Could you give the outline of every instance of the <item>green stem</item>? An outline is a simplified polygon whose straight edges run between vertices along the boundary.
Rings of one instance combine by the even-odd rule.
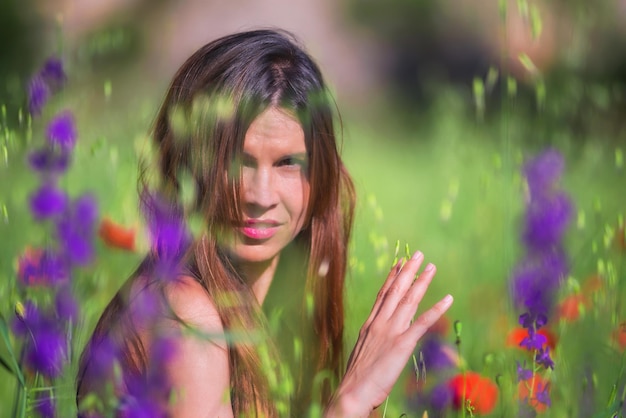
[[[27,388],[24,388],[21,392],[21,401],[19,406],[18,413],[15,417],[16,418],[25,418],[26,414],[27,406],[28,395],[29,396]]]
[[[389,398],[389,396],[388,396],[385,401],[383,412],[383,414],[382,418],[385,418],[386,416],[387,409]]]
[[[462,417],[465,418],[466,416],[466,388],[467,384],[466,377],[466,373],[464,369],[463,374],[463,383],[462,402]]]

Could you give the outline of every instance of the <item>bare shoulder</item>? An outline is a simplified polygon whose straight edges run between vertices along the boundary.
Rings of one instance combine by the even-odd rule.
[[[170,307],[176,316],[191,328],[195,328],[201,332],[220,335],[224,335],[224,327],[213,299],[202,285],[192,277],[188,276],[180,276],[176,280],[168,283],[165,287],[165,295]]]
[[[179,329],[182,333],[175,341],[176,355],[166,366],[169,378],[174,390],[174,401],[170,406],[171,415],[179,417],[233,417],[229,396],[230,378],[227,344],[223,325],[213,300],[206,290],[193,277],[184,276],[165,285],[165,295],[171,308],[184,324],[171,320],[169,324]]]
[[[206,290],[198,281],[189,276],[179,276],[176,280],[169,282],[165,287],[165,294],[167,299],[175,313],[183,319],[196,323],[201,323],[214,322],[219,319],[219,315],[215,303]],[[218,321],[221,327],[221,321]]]

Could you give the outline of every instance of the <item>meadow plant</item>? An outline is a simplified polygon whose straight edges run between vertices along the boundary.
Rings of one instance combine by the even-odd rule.
[[[537,332],[546,326],[555,306],[557,294],[569,271],[569,265],[564,247],[563,238],[571,219],[572,206],[568,195],[559,189],[559,180],[564,167],[564,159],[557,150],[548,149],[528,160],[524,166],[523,171],[527,186],[527,198],[522,240],[526,254],[515,268],[511,280],[511,294],[515,308],[523,311],[519,317],[519,325],[524,329],[526,334],[518,345],[532,353],[532,365],[527,369],[524,364],[517,363],[517,378],[520,389],[520,401],[538,410],[542,410],[550,406],[550,383],[546,376],[556,366],[550,355],[550,348],[547,335]]]
[[[11,359],[1,359],[4,367],[17,377],[19,384],[12,417],[32,416],[34,410],[41,417],[55,417],[58,383],[73,363],[72,347],[79,316],[79,305],[73,293],[73,281],[77,269],[93,265],[95,260],[95,240],[97,232],[108,245],[134,250],[134,231],[125,230],[108,219],[97,228],[99,221],[98,207],[95,197],[88,192],[72,198],[60,185],[60,180],[69,168],[78,137],[73,112],[64,109],[52,117],[46,125],[44,144],[28,153],[28,163],[39,179],[39,185],[29,197],[29,206],[33,219],[45,227],[50,226],[51,236],[42,247],[27,247],[18,260],[17,285],[20,301],[16,304],[15,317],[9,324],[2,317],[2,332]],[[118,399],[111,391],[109,399],[102,393],[87,397],[83,407],[89,410],[89,416],[107,416],[113,413],[123,417],[165,417],[170,388],[163,365],[174,353],[171,335],[158,335],[152,343],[148,365],[154,365],[141,376],[120,369],[119,343],[106,337],[97,341],[90,347],[93,353],[95,371],[105,380],[114,372],[117,383],[123,383],[128,390]],[[182,255],[191,239],[182,219],[182,212],[174,211],[157,198],[146,193],[142,202],[149,229],[154,255],[154,278],[168,280],[175,276]],[[67,79],[61,59],[51,57],[31,80],[28,89],[28,106],[33,120],[42,116],[47,103],[64,85]],[[163,309],[163,301],[152,293],[140,292],[133,305],[137,320],[146,326],[153,326],[156,311]],[[14,351],[9,329],[17,340],[18,354]]]
[[[168,406],[171,396],[171,386],[167,376],[166,364],[176,354],[175,343],[177,331],[170,329],[161,332],[155,332],[151,340],[147,360],[140,371],[124,368],[123,347],[124,341],[119,341],[108,335],[96,335],[85,349],[89,353],[90,363],[90,373],[101,377],[103,382],[110,382],[103,387],[82,395],[79,407],[79,416],[86,417],[113,415],[123,417],[168,417]],[[145,287],[132,294],[132,302],[128,308],[134,324],[142,329],[160,330],[159,318],[166,312],[172,313],[161,290],[167,282],[175,279],[180,273],[182,257],[191,241],[191,235],[186,226],[181,209],[155,194],[145,191],[142,195],[142,212],[146,221],[151,243],[150,265],[146,278]],[[105,243],[128,250],[133,248],[134,239],[129,239],[129,230],[122,230],[108,218],[101,223],[100,235]],[[125,388],[121,393],[113,388]],[[123,239],[118,238],[121,233]]]
[[[59,113],[48,122],[45,142],[29,154],[28,163],[39,179],[39,185],[29,198],[30,213],[37,222],[51,226],[52,236],[42,247],[26,249],[18,261],[17,284],[19,299],[15,308],[15,316],[10,323],[10,328],[19,341],[19,355],[15,355],[5,322],[3,317],[3,335],[11,360],[1,362],[19,381],[13,415],[17,417],[30,416],[35,411],[42,417],[55,417],[56,383],[72,360],[72,339],[78,316],[78,305],[72,291],[73,270],[89,265],[94,259],[95,226],[98,218],[98,208],[94,197],[86,193],[73,198],[59,186],[59,180],[69,167],[72,153],[77,139],[77,133],[72,113],[66,110]],[[51,96],[59,91],[67,81],[61,59],[51,57],[31,80],[28,90],[28,106],[33,118],[39,117]]]
[[[554,313],[559,289],[569,274],[569,265],[564,246],[563,239],[571,218],[572,205],[567,194],[559,189],[559,180],[564,167],[564,160],[560,153],[553,149],[548,149],[527,160],[522,169],[526,184],[526,210],[522,225],[521,240],[524,250],[524,255],[520,262],[514,267],[509,286],[514,308],[519,312],[519,328],[514,329],[508,336],[507,345],[515,345],[532,354],[529,360],[516,361],[518,416],[533,416],[538,412],[542,412],[551,405],[550,392],[550,374],[555,366],[551,353],[556,344],[556,339],[547,326],[548,320]],[[428,373],[428,380],[424,382],[410,383],[415,379],[410,375],[408,389],[408,407],[412,410],[426,410],[434,417],[445,417],[450,409],[458,411],[459,416],[484,416],[494,412],[501,396],[501,377],[495,380],[469,368],[461,353],[461,322],[456,320],[454,328],[455,332],[456,350],[447,342],[447,336],[436,327],[423,338],[417,350],[424,361],[424,368]]]

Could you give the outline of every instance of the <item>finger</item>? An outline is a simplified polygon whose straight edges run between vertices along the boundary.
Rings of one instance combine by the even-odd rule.
[[[347,365],[351,365],[353,358],[357,358],[364,340],[366,338],[371,324],[374,319],[378,315],[380,307],[387,291],[396,278],[402,267],[405,260],[402,257],[391,269],[383,285],[379,291],[373,306],[368,317],[361,328],[360,333],[354,348],[350,355]]]
[[[396,277],[387,290],[382,300],[379,311],[379,316],[386,319],[390,317],[396,309],[399,302],[404,296],[413,283],[418,270],[424,258],[423,254],[418,251],[406,262]]]
[[[379,291],[369,316],[363,325],[363,329],[367,328],[372,321],[374,317],[378,314],[379,310],[385,295],[387,291],[401,270],[405,259],[400,259],[394,266],[391,270],[386,279],[383,285]]]
[[[448,294],[431,308],[418,317],[412,325],[407,330],[404,334],[410,334],[411,339],[415,341],[415,344],[426,332],[449,308],[453,302],[453,297]]]
[[[416,313],[417,309],[436,273],[436,265],[429,263],[424,270],[414,282],[402,298],[401,298],[393,315],[393,322],[402,326],[408,327],[411,320]]]

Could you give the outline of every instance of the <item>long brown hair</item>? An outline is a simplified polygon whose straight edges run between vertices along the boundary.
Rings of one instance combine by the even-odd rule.
[[[308,158],[308,175],[311,189],[304,228],[290,245],[289,256],[281,256],[281,265],[295,266],[301,277],[288,280],[300,287],[299,316],[305,324],[292,336],[302,340],[302,354],[295,363],[299,376],[293,396],[291,414],[302,413],[311,401],[327,402],[334,382],[338,381],[343,370],[344,282],[355,199],[353,185],[339,155],[334,126],[337,115],[318,66],[289,33],[273,30],[256,30],[226,36],[203,46],[185,62],[174,77],[156,119],[152,135],[158,149],[159,193],[180,205],[184,178],[190,176],[197,192],[189,212],[203,217],[207,229],[188,249],[185,259],[186,271],[198,280],[214,300],[225,330],[249,330],[266,326],[262,309],[220,245],[220,229],[241,218],[240,197],[240,180],[236,163],[241,156],[245,134],[252,121],[269,106],[285,109],[298,118],[304,131]],[[273,402],[258,350],[252,344],[229,344],[231,400],[235,416],[277,416],[280,412]],[[128,364],[126,369],[140,373],[146,366],[146,351],[126,315],[129,289],[133,281],[149,272],[149,256],[105,310],[82,356],[78,378],[79,394],[94,345],[115,330],[120,335],[122,362]],[[313,384],[314,376],[321,372],[329,373],[333,377],[316,388]],[[224,293],[231,298],[227,304],[217,302]],[[312,302],[312,309],[306,310],[307,300]],[[148,187],[147,182],[141,181],[142,190]]]

